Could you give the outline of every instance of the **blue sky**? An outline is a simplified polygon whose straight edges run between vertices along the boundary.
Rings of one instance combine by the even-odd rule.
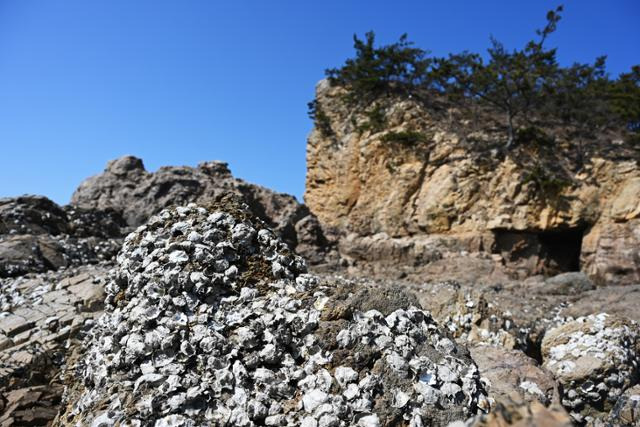
[[[211,159],[228,161],[235,176],[300,197],[304,193],[306,137],[312,126],[305,109],[325,68],[337,66],[352,54],[352,34],[374,30],[382,43],[394,42],[404,31],[420,47],[439,55],[465,50],[486,51],[491,33],[509,47],[521,47],[543,24],[546,11],[555,7],[559,1],[377,1],[326,0],[319,2],[302,1],[128,0],[0,0],[0,196],[40,193],[64,204],[83,178],[101,172],[108,160],[128,153],[143,158],[148,171],[164,165],[193,165]],[[565,0],[565,11],[557,32],[550,38],[550,45],[558,45],[561,64],[592,61],[598,55],[607,54],[610,73],[615,75],[640,62],[640,1],[611,1]]]

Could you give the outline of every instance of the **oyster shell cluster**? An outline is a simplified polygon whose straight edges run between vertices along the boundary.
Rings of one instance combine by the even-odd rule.
[[[208,209],[194,204],[162,211],[127,237],[107,286],[106,310],[87,339],[83,356],[74,371],[68,371],[67,405],[56,421],[59,425],[184,426],[220,425],[239,426],[373,426],[401,423],[412,426],[442,425],[469,417],[489,407],[485,385],[467,351],[451,340],[427,312],[413,306],[391,311],[344,309],[338,317],[331,284],[306,273],[304,259],[294,255],[263,223],[249,216],[240,204],[222,202]]]
[[[640,375],[639,359],[640,341],[637,323],[601,313],[572,319],[568,318],[557,327],[547,332],[542,343],[544,365],[562,385],[564,389],[562,404],[569,409],[572,417],[579,423],[592,422],[599,416],[603,408],[608,412],[616,403],[625,390],[637,383]]]

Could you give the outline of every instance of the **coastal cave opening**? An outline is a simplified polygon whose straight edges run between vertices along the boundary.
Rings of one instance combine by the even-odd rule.
[[[537,235],[541,246],[541,258],[545,260],[546,268],[560,272],[580,271],[580,258],[584,228],[575,228],[560,231],[542,232]]]
[[[586,227],[570,228],[546,231],[493,230],[494,238],[493,253],[501,254],[508,265],[518,269],[525,269],[531,274],[555,275],[560,273],[580,270],[580,259],[583,235]]]

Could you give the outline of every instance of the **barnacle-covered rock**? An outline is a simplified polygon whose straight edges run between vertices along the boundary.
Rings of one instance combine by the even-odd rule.
[[[569,319],[559,326],[547,332],[542,342],[543,366],[551,371],[564,388],[562,404],[569,409],[572,416],[578,422],[589,422],[608,413],[624,391],[638,382],[639,371],[638,349],[640,345],[638,324],[602,313],[574,319]]]
[[[66,407],[56,421],[58,425],[201,426],[299,425],[312,426],[445,425],[488,409],[487,396],[477,368],[466,350],[451,340],[427,312],[420,309],[412,296],[396,291],[372,293],[341,280],[323,280],[305,273],[305,261],[294,255],[263,223],[250,216],[240,203],[225,199],[208,209],[194,204],[162,211],[127,237],[107,288],[106,309],[86,343],[85,355],[77,366],[67,372]]]

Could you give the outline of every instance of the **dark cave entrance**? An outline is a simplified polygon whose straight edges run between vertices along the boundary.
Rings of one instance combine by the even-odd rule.
[[[571,229],[560,231],[539,233],[538,236],[542,251],[542,257],[548,262],[550,268],[554,268],[561,272],[580,271],[580,259],[583,235],[584,235],[584,228],[579,229]]]
[[[501,254],[509,266],[527,270],[532,274],[556,275],[560,273],[580,270],[580,259],[583,236],[587,226],[562,229],[548,231],[535,231],[493,230],[495,241],[491,252]]]

